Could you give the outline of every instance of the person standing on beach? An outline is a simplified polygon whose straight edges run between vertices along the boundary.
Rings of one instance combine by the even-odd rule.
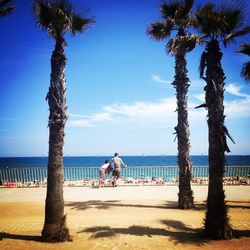
[[[114,167],[113,174],[114,178],[112,183],[113,187],[116,187],[117,185],[117,180],[120,178],[121,174],[121,168],[124,167],[126,168],[128,166],[125,164],[124,163],[121,158],[120,158],[118,153],[115,153],[114,156],[113,160],[112,158],[112,163]]]
[[[102,186],[103,186],[105,178],[105,176],[107,172],[107,170],[111,164],[110,161],[106,160],[104,164],[99,168],[99,187]]]

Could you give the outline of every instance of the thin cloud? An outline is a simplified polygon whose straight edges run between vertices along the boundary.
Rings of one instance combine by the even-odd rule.
[[[172,84],[173,80],[167,80],[163,79],[158,75],[151,75],[151,79],[156,82],[158,83],[165,84]],[[196,79],[193,79],[189,80],[190,85],[193,87],[202,87],[204,85],[204,81],[199,79],[198,80]]]
[[[205,101],[205,94],[203,93],[201,94],[193,95],[193,97],[194,97],[200,101],[203,102]]]
[[[250,106],[250,98],[246,98],[246,99],[235,100],[231,101],[226,101],[224,102],[225,108],[225,114],[230,118],[249,118],[250,116],[249,108]]]
[[[70,119],[68,124],[71,126],[90,127],[95,127],[107,125],[120,124],[136,124],[139,126],[143,124],[159,124],[166,123],[170,120],[173,120],[175,117],[176,101],[174,97],[164,99],[157,102],[146,102],[124,103],[112,104],[108,106],[104,106],[100,112],[94,113],[89,116],[75,115],[69,115]],[[74,119],[78,117],[83,117],[80,119]]]
[[[172,84],[173,81],[170,81],[162,79],[159,75],[152,75],[151,77],[153,81],[160,83],[167,84]]]
[[[226,92],[235,96],[250,98],[250,95],[249,95],[242,93],[241,92],[241,88],[243,87],[238,86],[235,84],[229,83],[231,84],[228,84],[225,88]]]
[[[123,103],[116,103],[102,107],[100,111],[87,116],[79,114],[71,114],[68,125],[76,127],[96,127],[111,126],[115,125],[138,128],[143,128],[148,127],[152,128],[159,127],[174,126],[177,118],[176,109],[177,105],[175,96],[152,102],[145,102]],[[244,94],[240,92],[240,88],[233,84],[229,84],[227,88],[227,92],[235,95],[236,96],[244,97],[243,99],[229,100],[225,100],[224,104],[225,106],[225,113],[230,119],[250,117],[249,107],[250,105],[250,95]],[[205,120],[208,112],[204,109],[193,109],[197,106],[204,102],[205,94],[201,94],[193,95],[196,101],[189,101],[188,108],[189,119],[190,123],[195,123],[201,120]]]

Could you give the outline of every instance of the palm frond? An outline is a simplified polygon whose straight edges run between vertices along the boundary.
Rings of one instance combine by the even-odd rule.
[[[164,2],[164,3],[160,5],[160,12],[162,13],[162,17],[165,19],[170,19],[168,18],[174,19],[177,11],[178,11],[179,8],[181,3],[180,0],[169,0],[168,2]]]
[[[35,16],[37,25],[41,28],[47,30],[52,24],[52,14],[51,7],[48,1],[46,0],[35,0],[33,3],[32,9]]]
[[[37,24],[43,29],[47,30],[49,35],[55,39],[62,38],[66,32],[70,32],[74,35],[82,32],[89,27],[89,24],[95,20],[84,16],[83,17],[79,14],[75,13],[75,9],[71,2],[67,0],[34,0],[33,5],[33,11],[35,16],[37,20]]]
[[[242,53],[246,55],[250,56],[250,44],[241,43],[241,47],[238,51],[237,49],[236,52]]]
[[[176,19],[188,19],[190,12],[192,8],[193,4],[194,1],[192,0],[183,0],[179,6],[179,7],[176,13]]]
[[[52,7],[61,9],[67,16],[71,16],[74,13],[75,9],[72,3],[68,0],[51,0],[51,5]]]
[[[199,68],[200,78],[203,78],[204,76],[204,72],[206,65],[206,61],[207,53],[205,52],[203,52],[201,56],[200,61]]]
[[[7,5],[12,4],[12,0],[0,0],[0,8],[4,7],[4,9]]]
[[[166,49],[167,53],[174,54],[176,51],[177,47],[175,39],[170,39],[167,44],[166,47]]]
[[[146,33],[152,38],[158,40],[162,40],[166,38],[170,35],[173,25],[173,24],[170,20],[168,23],[164,22],[160,22],[152,23],[147,29]]]
[[[198,29],[200,32],[201,33],[205,35],[209,35],[215,33],[217,33],[218,27],[218,23],[220,23],[222,18],[219,14],[215,9],[215,5],[211,3],[210,3],[208,4],[207,4],[202,7],[198,7],[196,12],[195,15],[196,19],[198,23]]]
[[[12,4],[12,0],[1,0],[0,3],[0,17],[3,16],[4,16],[11,13],[11,12],[15,10],[16,7],[13,5]]]
[[[250,26],[246,26],[248,27],[244,27],[242,30],[238,31],[232,33],[232,32],[225,38],[223,42],[225,47],[229,42],[236,40],[234,39],[245,35],[246,35],[250,33]]]
[[[201,42],[201,41],[197,36],[193,35],[186,35],[182,36],[179,36],[169,41],[166,46],[166,49],[168,53],[175,54],[179,51],[189,52],[193,50],[195,48],[196,44]]]
[[[246,81],[250,82],[250,61],[246,62],[248,63],[244,63],[244,64],[241,71],[241,75]]]
[[[233,40],[236,36],[241,34],[237,33],[242,27],[244,23],[246,11],[245,12],[244,6],[241,1],[232,0],[226,4],[216,6],[213,4],[207,4],[203,7],[199,7],[195,14],[197,20],[199,25],[198,30],[203,34],[208,35],[215,38],[219,37],[225,40],[224,45]],[[246,32],[246,30],[243,31]],[[243,36],[243,32],[242,33]]]
[[[222,5],[220,8],[220,15],[224,16],[223,17],[221,25],[220,23],[221,28],[221,32],[225,34],[229,34],[233,31],[235,31],[243,26],[244,24],[245,17],[246,13],[246,9],[242,2],[234,0],[235,1],[231,1],[225,5]]]
[[[79,14],[75,14],[73,15],[72,16],[71,27],[71,31],[72,35],[75,35],[81,33],[91,26],[95,21],[96,20],[92,17],[93,18],[87,18],[87,14],[86,17],[83,17]]]
[[[195,48],[196,44],[201,44],[202,42],[202,41],[198,36],[194,35],[187,35],[186,37],[185,35],[185,40],[183,45],[188,53],[189,52],[190,52]]]

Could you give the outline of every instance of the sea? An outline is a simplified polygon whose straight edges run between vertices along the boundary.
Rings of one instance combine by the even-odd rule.
[[[140,156],[121,156],[122,160],[130,167],[139,166],[177,166],[177,156],[159,155],[161,156],[151,156],[144,155]],[[47,167],[48,157],[0,157],[0,168],[43,168]],[[65,156],[64,159],[64,167],[98,167],[102,165],[105,160],[111,160],[113,156]],[[250,166],[250,155],[227,155],[225,165],[228,166]],[[208,156],[202,155],[195,155],[191,156],[192,166],[208,166]]]

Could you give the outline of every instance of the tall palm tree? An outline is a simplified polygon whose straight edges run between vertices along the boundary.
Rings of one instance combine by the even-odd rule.
[[[208,110],[209,149],[209,182],[207,202],[207,209],[205,221],[205,233],[207,237],[214,239],[229,239],[233,237],[233,232],[229,222],[225,200],[225,196],[223,188],[223,179],[225,159],[225,152],[230,152],[227,142],[226,135],[233,141],[224,124],[224,87],[226,78],[221,63],[223,54],[220,48],[220,43],[225,41],[226,37],[240,29],[244,23],[244,14],[241,2],[231,2],[226,5],[216,6],[211,3],[197,9],[196,16],[198,23],[198,31],[202,34],[206,47],[201,57],[200,66],[200,77],[205,80],[206,84],[205,89],[205,104],[200,105]]]
[[[15,11],[15,7],[16,6],[12,5],[12,0],[0,0],[0,17],[3,16],[4,16],[11,13],[14,9]]]
[[[64,129],[67,118],[66,91],[65,69],[66,63],[66,57],[64,51],[64,47],[67,45],[64,37],[67,32],[70,32],[73,36],[83,32],[94,20],[85,16],[83,17],[76,13],[72,4],[66,0],[34,0],[33,5],[33,12],[36,18],[37,23],[41,29],[46,30],[51,37],[55,40],[55,47],[51,57],[51,64],[50,87],[46,99],[48,102],[50,112],[48,125],[49,129],[49,148],[48,165],[47,188],[45,211],[45,220],[42,232],[42,236],[45,241],[54,242],[61,242],[71,240],[68,229],[65,223],[66,217],[64,213],[63,184],[64,179],[63,164]]]
[[[241,71],[241,75],[246,81],[250,82],[250,61],[249,61],[245,63],[244,63]],[[242,47],[238,50],[236,51],[242,53],[246,55],[250,56],[250,44],[248,44],[242,43],[241,46]]]
[[[187,96],[189,84],[189,79],[187,76],[187,67],[186,54],[194,48],[198,39],[195,35],[189,34],[188,29],[194,24],[194,20],[190,16],[191,9],[193,4],[193,0],[170,0],[160,5],[160,10],[163,20],[158,22],[153,23],[147,28],[147,33],[150,37],[160,41],[169,37],[172,32],[176,33],[175,37],[170,39],[166,45],[167,53],[173,54],[175,57],[175,73],[174,80],[172,84],[176,90],[177,104],[177,115],[178,123],[175,128],[175,132],[178,142],[178,155],[179,177],[178,207],[182,209],[189,209],[194,206],[193,193],[191,187],[191,170],[189,132],[188,111],[188,96]]]

